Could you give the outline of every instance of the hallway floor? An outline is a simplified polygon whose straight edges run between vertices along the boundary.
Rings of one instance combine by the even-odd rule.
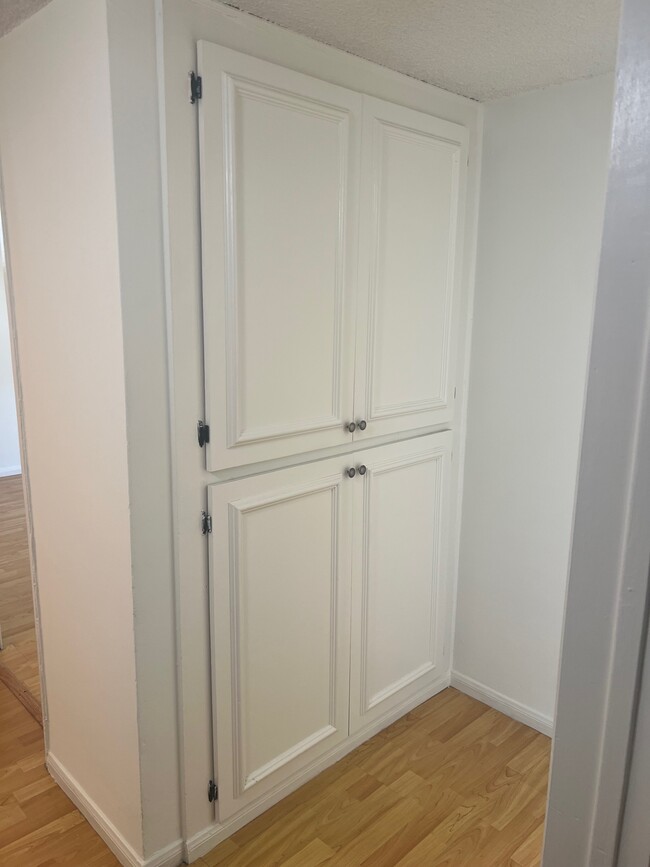
[[[43,729],[5,686],[0,683],[0,864],[5,867],[111,867],[119,863],[90,825],[49,775],[44,764]]]
[[[541,861],[550,747],[550,739],[450,687],[423,704],[229,838],[198,862],[203,867],[271,867],[317,867],[323,865],[382,867],[537,867]]]
[[[540,863],[550,745],[549,739],[450,688],[419,707],[278,804],[195,863],[202,867],[245,867],[344,865],[351,867],[408,867],[537,867]],[[4,685],[0,684],[0,864],[4,867],[107,867],[119,862],[45,770],[42,729]]]
[[[33,696],[36,704],[40,705],[40,684],[37,655],[28,542],[24,500],[21,476],[0,478],[0,626],[4,646],[0,653],[0,665],[8,669],[18,683]]]
[[[451,688],[425,702],[195,862],[200,867],[272,867],[317,867],[325,864],[364,867],[539,867],[541,855],[550,749],[550,739]],[[0,681],[0,864],[4,867],[105,867],[119,862],[45,770],[42,727]],[[5,647],[0,660],[40,702],[29,562],[21,478],[0,479],[0,611]]]

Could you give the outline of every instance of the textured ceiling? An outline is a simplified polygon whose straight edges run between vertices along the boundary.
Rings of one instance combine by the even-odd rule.
[[[609,71],[614,67],[620,0],[225,0],[230,5],[321,41],[456,93],[483,101]],[[0,37],[46,4],[51,0],[0,0]]]
[[[610,71],[614,68],[620,0],[225,0],[228,4],[323,42],[451,91],[480,100],[487,100]]]
[[[0,37],[7,33],[48,3],[52,0],[0,0]]]

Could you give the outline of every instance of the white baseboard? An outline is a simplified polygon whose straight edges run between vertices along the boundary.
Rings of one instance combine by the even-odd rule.
[[[542,714],[523,704],[502,694],[486,685],[458,672],[452,671],[450,681],[451,686],[516,720],[550,737],[553,735],[554,723],[552,718]]]
[[[176,841],[145,860],[129,844],[115,826],[79,784],[50,752],[46,761],[47,768],[53,778],[88,821],[97,833],[106,843],[123,867],[177,867],[183,863],[183,844],[181,840]]]
[[[450,676],[446,674],[397,709],[391,711],[369,726],[351,736],[344,742],[240,813],[224,822],[210,825],[187,840],[184,851],[186,863],[191,863],[204,855],[249,822],[356,748],[371,737],[419,705],[450,685]]]
[[[163,849],[159,850],[152,856],[145,859],[142,863],[143,867],[178,867],[184,863],[184,848],[183,841],[179,839]]]
[[[0,477],[6,477],[20,475],[21,473],[21,465],[16,465],[18,466],[0,467]]]

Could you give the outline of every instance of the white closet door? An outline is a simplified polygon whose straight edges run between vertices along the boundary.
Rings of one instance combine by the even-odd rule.
[[[354,481],[354,498],[351,689],[350,710],[351,734],[379,720],[401,706],[433,693],[437,683],[442,689],[447,671],[445,651],[449,621],[449,600],[447,568],[447,528],[449,464],[452,434],[444,432],[354,454],[358,474]]]
[[[347,426],[353,414],[354,340],[354,291],[357,273],[357,214],[362,99],[359,94],[207,42],[199,42],[199,68],[204,89],[199,105],[206,412],[211,431],[207,455],[208,469],[214,470],[351,442]]]
[[[345,459],[333,459],[208,488],[213,530],[210,540],[210,558],[215,737],[219,792],[218,815],[222,821],[294,777],[347,737],[349,707],[351,512],[354,480],[345,475]]]
[[[455,340],[460,274],[460,252],[467,157],[468,132],[464,127],[370,97],[364,97],[360,236],[359,309],[357,320],[357,367],[355,393],[355,417],[366,422],[365,430],[356,429],[355,440],[449,422],[453,417]]]

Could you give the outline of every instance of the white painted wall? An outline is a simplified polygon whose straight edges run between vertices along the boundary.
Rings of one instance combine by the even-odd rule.
[[[2,228],[0,224],[0,477],[20,473],[20,458],[18,428],[17,422],[8,316],[6,301],[6,279],[2,233]]]
[[[49,708],[49,758],[125,861],[154,858],[180,862],[182,848],[177,714],[169,392],[158,81],[157,6],[155,0],[57,0],[0,42],[0,139],[26,433]],[[36,95],[28,103],[14,96],[23,85]],[[201,785],[203,797],[211,768],[205,768]],[[27,79],[17,71],[27,66]]]
[[[156,0],[107,0],[110,76],[124,363],[136,662],[144,852],[146,859],[169,847],[181,852],[181,823],[180,810],[181,786],[179,770],[174,561],[173,550],[169,387],[167,359],[167,325],[164,268],[156,8]],[[188,438],[197,449],[193,417],[187,425]],[[201,790],[204,801],[209,770],[204,768]]]
[[[454,668],[471,686],[517,706],[543,727],[550,727],[554,710],[589,340],[599,257],[611,124],[612,77],[606,76],[534,92],[486,105],[478,252],[474,311]]]
[[[648,863],[648,757],[642,743],[648,720],[646,628],[650,583],[650,288],[650,117],[644,108],[650,87],[648,44],[650,40],[650,4],[645,0],[624,0],[616,72],[615,112],[603,237],[589,365],[559,683],[556,730],[553,747],[543,867],[631,867]],[[622,847],[617,857],[621,815],[624,819]],[[640,740],[633,744],[635,716]],[[628,785],[631,802],[623,809]],[[630,838],[630,823],[640,822]],[[645,774],[645,787],[639,784],[639,775]],[[641,797],[638,812],[633,802]]]
[[[27,466],[44,651],[50,761],[136,855],[143,851],[137,706],[123,342],[106,0],[56,0],[0,41],[0,151],[6,220],[6,238],[14,306],[24,414]]]

